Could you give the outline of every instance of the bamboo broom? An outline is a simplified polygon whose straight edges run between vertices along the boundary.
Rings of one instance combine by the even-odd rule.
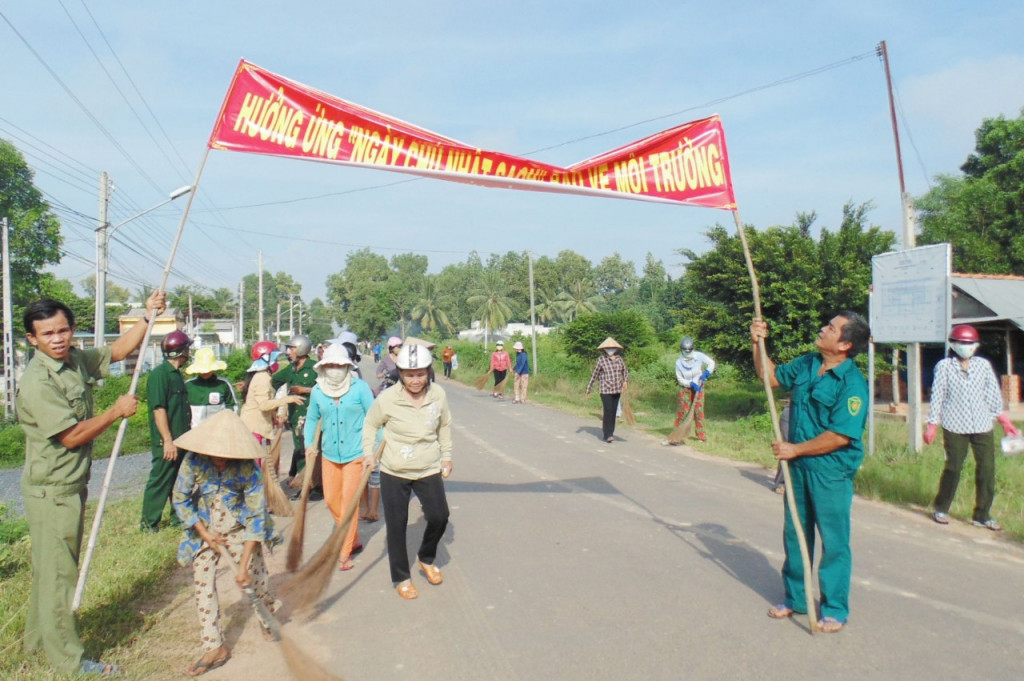
[[[283,517],[291,517],[294,512],[290,502],[280,485],[276,472],[280,453],[281,442],[283,431],[278,429],[268,449],[268,454],[263,463],[264,484],[267,507],[271,514]]]
[[[628,387],[627,390],[622,393],[621,397],[623,417],[626,423],[631,426],[636,425],[636,419],[628,397]]]
[[[315,461],[315,455],[306,455],[306,461],[303,474],[302,490],[287,551],[286,568],[288,572],[295,572],[301,562],[304,542],[304,536],[305,518],[310,490],[312,485],[313,471],[313,465]],[[322,422],[318,420],[313,441],[314,448],[319,445]]]
[[[672,445],[677,445],[682,443],[690,435],[695,417],[695,413],[696,400],[694,399],[691,403],[690,407],[682,420],[669,435],[667,439],[668,443]]]
[[[488,379],[491,375],[491,370],[489,370],[485,373],[474,380],[474,385],[477,390],[483,390],[485,387]]]
[[[370,466],[363,471],[357,490],[345,509],[341,519],[319,551],[281,588],[281,593],[293,595],[296,610],[300,612],[311,608],[327,586],[333,573],[346,535],[355,515],[360,499],[375,466]],[[374,454],[374,464],[379,461],[386,442],[382,439]]]
[[[812,634],[816,634],[819,628],[815,609],[812,567],[806,539],[794,497],[788,462],[781,459],[780,464],[784,477],[787,508],[797,536],[803,566],[807,616]],[[743,249],[744,256],[751,282],[755,318],[762,319],[762,313],[759,286],[744,228],[737,210],[733,210],[734,218]],[[770,379],[767,371],[761,371],[763,384],[769,406],[775,441],[783,440]],[[764,340],[760,339],[758,343],[758,352],[763,361],[767,356]]]
[[[249,585],[241,588],[253,606],[263,628],[270,632],[274,640],[280,644],[282,653],[286,664],[293,677],[297,679],[317,681],[344,681],[341,677],[330,672],[304,652],[281,631],[281,626],[269,609],[257,596],[253,588]],[[226,561],[236,576],[240,575],[240,569],[226,547],[221,545],[216,545],[217,550]]]

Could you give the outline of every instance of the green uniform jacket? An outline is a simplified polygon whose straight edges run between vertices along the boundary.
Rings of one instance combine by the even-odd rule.
[[[190,430],[191,414],[188,392],[179,370],[166,360],[150,372],[147,385],[147,397],[150,414],[149,419],[153,452],[163,454],[163,438],[157,429],[153,413],[156,408],[164,408],[167,412],[168,423],[173,439]]]
[[[214,414],[224,409],[235,409],[237,402],[231,383],[225,379],[217,376],[212,376],[208,379],[197,376],[185,382],[188,393],[191,411],[191,426],[195,427]]]
[[[807,466],[823,472],[831,472],[852,479],[862,462],[864,455],[862,439],[867,414],[868,392],[866,380],[851,358],[818,376],[823,361],[819,353],[810,353],[797,358],[790,363],[776,367],[776,377],[781,386],[792,391],[789,440],[795,444],[811,440],[827,430],[851,439],[847,445],[825,455],[799,457],[790,464]]]
[[[97,379],[107,375],[112,352],[108,346],[92,350],[71,349],[67,362],[59,362],[38,351],[26,368],[19,385],[17,397],[18,417],[26,437],[25,463],[22,478],[22,486],[53,486],[66,487],[66,493],[74,493],[85,487],[89,481],[92,449],[91,441],[73,450],[64,447],[55,436],[94,415],[92,389]]]
[[[272,386],[276,392],[282,385],[298,386],[312,389],[316,384],[317,374],[314,368],[315,362],[308,356],[301,369],[296,370],[293,362],[289,364],[272,375]],[[289,424],[293,430],[297,427],[299,419],[305,416],[308,410],[309,396],[305,395],[303,404],[290,404],[288,408]]]

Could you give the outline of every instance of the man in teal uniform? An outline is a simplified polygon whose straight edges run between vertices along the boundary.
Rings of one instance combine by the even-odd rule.
[[[22,376],[17,395],[18,418],[27,439],[21,486],[31,539],[32,583],[24,636],[24,648],[29,652],[43,648],[52,667],[60,673],[112,675],[117,667],[85,658],[72,610],[84,521],[84,510],[92,459],[92,441],[121,418],[128,418],[136,412],[138,401],[134,394],[121,395],[110,409],[94,416],[92,388],[96,380],[108,374],[110,361],[119,362],[139,348],[148,324],[138,321],[111,345],[83,351],[72,346],[75,321],[73,312],[64,304],[48,298],[28,305],[23,317],[28,342],[37,350]],[[153,291],[146,303],[148,320],[165,309],[164,291]]]
[[[850,525],[854,477],[863,460],[862,436],[865,424],[868,396],[866,380],[853,361],[854,357],[867,347],[870,331],[864,318],[852,311],[843,311],[822,328],[815,342],[818,352],[801,356],[777,368],[770,358],[760,356],[758,341],[767,337],[767,328],[763,320],[755,319],[751,327],[755,368],[760,376],[767,370],[772,386],[792,390],[789,441],[772,442],[775,458],[789,462],[794,497],[812,561],[816,526],[822,538],[822,553],[819,569],[821,600],[821,632],[832,633],[840,631],[848,619],[851,572]],[[804,575],[798,540],[788,509],[784,524],[785,563],[782,570],[786,602],[769,609],[769,617],[783,619],[805,610]]]
[[[305,467],[303,430],[309,399],[312,389],[316,384],[317,374],[309,357],[312,347],[311,341],[308,336],[300,334],[292,337],[286,345],[286,351],[289,361],[288,365],[276,372],[272,378],[272,386],[276,391],[285,385],[289,386],[288,390],[290,395],[299,395],[306,398],[302,403],[288,405],[288,424],[293,436],[293,453],[288,475],[294,477]]]
[[[174,485],[183,455],[172,441],[189,430],[191,422],[191,410],[188,392],[181,374],[181,368],[189,359],[191,340],[184,332],[176,330],[167,334],[161,342],[164,361],[149,373],[147,387],[152,453],[152,468],[144,490],[140,526],[143,531],[157,532],[165,506],[169,506]],[[172,510],[170,514],[171,523],[177,526],[180,522]]]

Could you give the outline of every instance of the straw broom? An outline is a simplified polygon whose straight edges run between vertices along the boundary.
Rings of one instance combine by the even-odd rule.
[[[257,616],[262,626],[271,633],[273,640],[279,643],[286,664],[293,677],[297,679],[319,681],[344,681],[341,677],[330,672],[314,660],[282,633],[280,624],[264,603],[258,598],[251,586],[240,587],[256,610]],[[227,548],[221,545],[214,545],[220,554],[227,562],[236,576],[240,574],[240,568],[231,555]]]
[[[627,390],[622,392],[621,399],[623,417],[626,423],[631,426],[636,425],[636,419],[629,400],[628,393],[628,387]]]
[[[277,430],[269,448],[267,457],[263,460],[263,471],[265,482],[265,492],[267,507],[271,514],[283,517],[291,517],[294,512],[290,502],[281,487],[276,473],[280,452],[283,430]]]
[[[667,439],[669,444],[676,445],[681,444],[690,434],[694,420],[694,413],[696,404],[696,400],[694,399],[689,409],[682,420],[669,435]]]
[[[296,611],[301,611],[311,608],[327,586],[335,570],[338,558],[350,525],[354,518],[360,499],[374,467],[366,467],[363,472],[356,492],[344,511],[342,518],[320,550],[281,588],[281,593],[293,595]],[[374,453],[374,463],[380,460],[385,444],[383,438]]]
[[[312,474],[315,455],[306,455],[306,462],[303,474],[302,490],[287,551],[286,568],[288,572],[295,572],[301,562],[303,549],[305,518],[309,494],[312,484]],[[318,420],[313,441],[315,447],[319,443],[322,423]]]
[[[485,387],[488,380],[492,373],[490,369],[485,373],[474,380],[474,385],[477,390],[483,390]]]

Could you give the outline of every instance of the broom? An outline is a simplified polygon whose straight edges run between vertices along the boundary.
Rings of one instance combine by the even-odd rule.
[[[632,426],[636,425],[636,419],[628,398],[628,387],[627,390],[622,393],[620,400],[621,400],[623,417],[626,423]]]
[[[494,392],[498,393],[499,395],[503,395],[506,384],[508,380],[508,374],[506,374],[505,378],[504,378],[494,386]]]
[[[291,517],[294,512],[289,500],[279,484],[276,471],[280,454],[280,448],[283,431],[277,430],[269,448],[267,457],[263,462],[263,470],[265,481],[265,492],[267,507],[271,514],[283,517]]]
[[[302,490],[287,551],[286,568],[288,572],[295,572],[301,562],[304,540],[304,532],[305,518],[309,494],[312,484],[312,473],[315,456],[307,456],[303,475]],[[315,447],[319,442],[322,422],[318,421],[313,441]]]
[[[298,679],[318,681],[343,681],[342,678],[330,672],[311,658],[282,633],[281,626],[265,604],[259,599],[251,586],[241,587],[253,606],[263,628],[270,632],[274,641],[279,642],[287,666],[294,678]],[[221,545],[214,545],[220,554],[227,562],[236,576],[240,574],[240,568],[231,555],[227,548]]]
[[[319,551],[281,588],[281,592],[294,596],[296,610],[300,612],[313,606],[326,587],[335,570],[335,565],[364,490],[375,466],[365,468],[363,472],[356,492],[346,508],[340,521]],[[386,442],[382,439],[374,454],[375,463],[379,461]]]
[[[484,389],[488,379],[491,375],[491,370],[488,370],[486,373],[474,380],[474,385],[478,391]]]
[[[694,412],[696,404],[695,396],[688,410],[683,419],[674,429],[669,435],[667,439],[668,443],[672,445],[677,445],[682,443],[690,434],[694,420]]]

